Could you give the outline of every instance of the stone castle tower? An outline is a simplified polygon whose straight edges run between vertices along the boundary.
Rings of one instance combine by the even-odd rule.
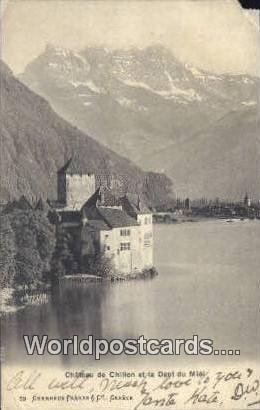
[[[71,157],[62,168],[60,168],[57,174],[57,184],[58,202],[69,210],[80,210],[83,205],[87,200],[90,197],[94,194],[96,185],[95,182],[95,177],[94,173],[89,170],[79,167],[78,163]]]

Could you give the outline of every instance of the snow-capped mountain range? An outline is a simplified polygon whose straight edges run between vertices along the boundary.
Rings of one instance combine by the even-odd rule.
[[[258,111],[259,79],[243,75],[216,74],[207,72],[177,60],[171,51],[160,45],[151,46],[144,49],[111,50],[101,47],[89,47],[80,51],[61,49],[48,45],[43,53],[28,65],[20,78],[28,86],[47,99],[58,113],[96,139],[122,155],[126,156],[145,169],[164,172],[173,179],[177,194],[195,197],[203,196],[240,197],[247,190],[256,196],[260,196],[259,179],[259,139],[257,131],[259,120]],[[236,178],[231,177],[234,165],[237,170]],[[248,152],[252,146],[253,162]]]

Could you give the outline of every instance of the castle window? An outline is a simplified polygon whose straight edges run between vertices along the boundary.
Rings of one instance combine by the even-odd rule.
[[[110,250],[110,246],[107,246],[106,249],[109,250]]]
[[[131,249],[131,245],[130,242],[123,242],[125,243],[121,243],[120,246],[120,250],[122,251],[129,250]]]
[[[123,236],[130,236],[130,229],[121,229],[120,231],[120,235]]]

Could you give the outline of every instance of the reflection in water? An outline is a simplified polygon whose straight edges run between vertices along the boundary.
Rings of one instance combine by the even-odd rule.
[[[47,304],[39,306],[31,306],[5,318],[2,325],[5,343],[5,358],[7,362],[26,363],[37,360],[44,364],[51,362],[57,365],[95,365],[94,360],[87,356],[60,356],[28,357],[25,351],[22,335],[46,334],[51,338],[66,339],[78,334],[79,339],[86,338],[91,334],[96,338],[138,338],[141,334],[148,338],[188,338],[196,334],[201,338],[212,338],[216,348],[241,349],[241,361],[247,359],[257,360],[259,356],[258,336],[259,322],[259,276],[260,222],[241,222],[233,225],[218,221],[207,222],[155,226],[155,263],[159,271],[159,276],[152,280],[109,284],[92,283],[84,286],[75,284],[54,289]],[[158,360],[165,364],[169,363],[169,357],[155,357],[139,358],[139,361],[153,363]],[[109,360],[133,363],[134,357],[101,358],[105,364]],[[222,357],[212,357],[207,360],[223,361],[231,359]],[[201,357],[189,357],[189,361],[196,360],[200,363]],[[182,356],[177,360],[188,360]]]
[[[80,339],[87,338],[90,334],[95,338],[102,338],[102,304],[106,299],[107,286],[93,283],[84,286],[75,284],[68,286],[57,287],[52,290],[48,304],[39,306],[31,306],[17,312],[17,314],[9,316],[3,321],[3,333],[5,349],[4,357],[8,361],[22,361],[27,363],[28,360],[35,360],[36,356],[28,357],[26,354],[23,341],[23,335],[48,335],[48,339],[63,339],[72,338],[75,334]],[[69,360],[69,356],[64,356],[60,355],[59,358],[66,364]],[[44,360],[51,360],[51,355],[48,359],[44,354]],[[19,358],[17,354],[19,351]]]
[[[95,283],[83,286],[75,284],[65,285],[53,291],[51,299],[51,310],[55,317],[57,322],[57,330],[60,338],[66,338],[71,337],[76,334],[82,338],[86,337],[90,334],[93,334],[97,337],[102,337],[102,329],[101,325],[102,321],[102,303],[104,303],[106,296],[106,287]]]
[[[75,335],[77,335],[79,339],[84,339],[91,335],[95,338],[102,338],[102,303],[104,303],[106,296],[106,287],[102,285],[93,283],[87,285],[75,284],[63,285],[62,287],[58,287],[53,290],[51,297],[51,310],[56,320],[56,326],[58,338],[63,339],[71,338]],[[62,360],[66,365],[70,358],[69,356],[61,356]]]

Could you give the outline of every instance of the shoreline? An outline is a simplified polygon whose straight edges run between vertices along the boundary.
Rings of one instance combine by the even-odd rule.
[[[12,286],[0,289],[0,296],[1,300],[0,307],[0,316],[3,316],[15,313],[22,309],[26,308],[27,306],[40,305],[48,302],[52,287],[49,283],[43,284],[42,282],[41,286],[35,287],[30,289],[25,287],[16,287]],[[153,268],[151,268],[146,271],[129,274],[125,275],[115,274],[105,277],[94,275],[85,274],[71,275],[67,275],[60,279],[61,283],[56,285],[61,286],[65,284],[69,285],[74,284],[105,283],[112,283],[136,280],[142,280],[151,279],[158,275],[156,268],[152,273]],[[242,220],[238,218],[234,219],[233,223],[228,223],[230,218],[201,217],[191,221],[190,218],[180,219],[176,222],[154,222],[154,224],[159,226],[182,225],[183,223],[208,222],[219,222],[226,226],[231,225],[237,226],[246,223],[259,221],[259,219],[250,220],[246,218]]]
[[[59,279],[59,283],[55,285],[47,284],[38,289],[17,289],[14,287],[3,288],[0,292],[1,301],[0,308],[0,316],[3,316],[16,313],[16,312],[29,306],[34,306],[48,303],[51,290],[54,286],[78,285],[94,283],[107,283],[124,282],[132,280],[145,280],[152,279],[158,275],[156,268],[152,267],[141,272],[123,275],[115,274],[106,277],[95,275],[85,274],[65,275]]]
[[[186,223],[210,222],[214,221],[225,222],[240,222],[242,223],[256,221],[260,221],[260,219],[258,218],[251,219],[251,218],[229,217],[225,217],[203,216],[182,216],[184,217],[179,217],[171,219],[163,220],[154,220],[153,224],[156,225],[172,225]]]
[[[10,287],[1,289],[0,294],[1,301],[0,308],[0,316],[3,316],[15,313],[20,310],[26,308],[27,306],[40,305],[48,302],[49,298],[50,289],[51,289],[49,284],[46,284],[46,286],[43,286],[39,289],[16,289],[14,286]]]
[[[107,276],[102,276],[87,274],[66,275],[60,278],[60,285],[63,282],[76,282],[80,283],[107,282],[117,282],[135,280],[151,279],[158,276],[158,272],[155,267],[151,267],[153,268],[146,269],[141,272],[132,273],[128,274],[114,274]]]

